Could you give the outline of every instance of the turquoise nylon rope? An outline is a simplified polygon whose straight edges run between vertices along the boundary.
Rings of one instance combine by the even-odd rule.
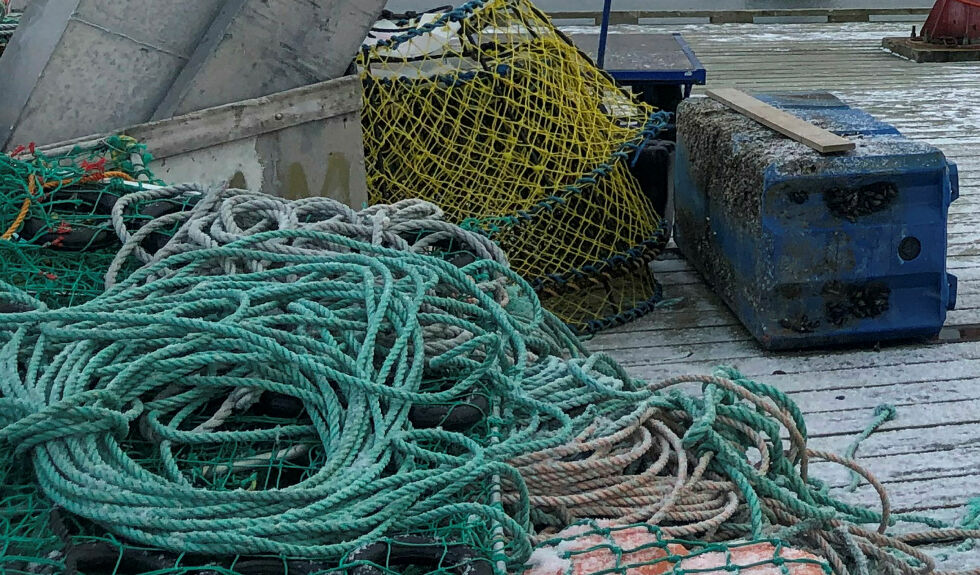
[[[468,394],[466,386],[478,380],[499,398],[569,427],[571,421],[559,409],[521,395],[515,381],[526,368],[527,348],[520,330],[531,331],[544,317],[539,305],[522,326],[466,275],[483,273],[484,261],[460,270],[435,258],[375,247],[337,236],[297,231],[261,234],[225,247],[181,254],[145,268],[92,303],[70,309],[40,310],[5,316],[6,325],[16,328],[3,344],[0,385],[0,440],[31,456],[42,489],[57,504],[134,541],[166,549],[217,554],[276,553],[292,556],[338,556],[385,533],[418,530],[447,517],[478,515],[504,526],[518,557],[529,554],[526,504],[511,512],[472,501],[465,491],[497,474],[520,486],[520,477],[500,462],[512,454],[561,442],[562,433],[542,442],[529,433],[491,445],[439,429],[413,429],[405,422],[412,404],[436,404]],[[328,456],[319,472],[296,486],[271,491],[211,490],[192,485],[176,466],[173,446],[233,441],[272,441],[301,436],[320,445]],[[239,386],[290,394],[302,400],[310,417],[307,423],[268,430],[191,432],[180,425],[194,408]],[[421,328],[438,322],[466,326],[474,335],[470,341],[436,357],[426,357]],[[273,253],[259,248],[263,241],[290,236],[312,238],[361,253],[336,253],[321,257]],[[158,443],[164,470],[152,474],[131,457],[125,444],[137,420]],[[278,266],[259,272],[226,276],[201,274],[209,258],[254,258]],[[450,368],[460,376],[451,388],[432,393],[420,390],[423,373]],[[178,384],[178,395],[146,400],[158,391]],[[10,286],[8,300],[30,301]],[[511,277],[510,271],[498,265],[495,271]],[[460,301],[463,294],[480,305]],[[141,283],[157,273],[165,277]]]
[[[895,407],[886,403],[877,407],[874,412],[875,418],[847,448],[845,452],[845,457],[849,459],[854,459],[862,442],[872,435],[875,431],[887,422],[894,420],[897,415],[897,411]],[[860,483],[860,476],[852,470],[850,483],[848,487],[848,491],[852,492],[856,490]]]
[[[642,408],[684,415],[683,445],[696,456],[713,454],[710,470],[736,485],[746,512],[726,527],[760,539],[777,524],[769,503],[774,500],[801,520],[821,524],[835,518],[861,523],[879,522],[880,514],[836,501],[803,472],[805,444],[783,451],[779,426],[789,428],[796,444],[806,440],[800,411],[779,390],[748,380],[730,368],[704,379],[701,397],[665,392],[629,377],[615,362],[600,354],[583,357],[567,332],[555,328],[527,285],[501,264],[481,260],[460,268],[437,258],[379,247],[337,235],[305,230],[282,230],[257,234],[222,247],[186,251],[147,266],[91,303],[68,309],[48,309],[12,286],[4,286],[0,299],[31,305],[36,310],[4,315],[9,331],[0,333],[0,441],[30,458],[42,489],[55,503],[132,541],[169,550],[211,554],[275,553],[293,557],[336,557],[387,534],[423,530],[444,521],[475,516],[504,528],[508,558],[521,562],[529,555],[530,511],[524,481],[506,461],[567,443],[586,426],[599,422],[598,434],[612,433]],[[313,445],[324,453],[315,472],[294,486],[269,490],[219,489],[203,486],[181,466],[182,447],[253,443],[278,446],[283,440]],[[238,389],[290,395],[304,403],[309,419],[270,429],[188,429],[192,414]],[[469,395],[477,385],[511,414],[493,422],[502,429],[493,436],[414,428],[407,419],[412,405],[437,405]],[[427,336],[445,325],[463,327],[471,336],[438,353],[427,352]],[[747,461],[748,428],[767,438],[771,465],[764,474]],[[502,477],[518,497],[506,508],[484,502],[480,496],[492,476]],[[515,305],[506,308],[486,291],[486,277],[507,278]],[[323,248],[323,254],[284,252],[274,246],[299,237]],[[225,274],[216,263],[262,261],[259,271]],[[448,388],[433,390],[423,387],[438,374],[452,374]],[[153,458],[136,447],[151,444]]]

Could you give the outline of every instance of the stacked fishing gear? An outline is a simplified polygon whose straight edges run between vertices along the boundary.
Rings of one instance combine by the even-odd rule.
[[[435,569],[448,559],[486,566],[530,555],[527,501],[506,506],[499,502],[499,478],[521,481],[502,461],[534,441],[531,435],[495,434],[490,402],[506,397],[514,410],[561,413],[520,396],[515,380],[531,358],[576,345],[505,266],[491,259],[500,253],[486,238],[439,224],[435,206],[410,202],[358,215],[330,200],[290,203],[256,195],[226,192],[208,197],[174,237],[175,250],[89,303],[53,311],[14,287],[5,295],[6,304],[32,310],[6,315],[4,335],[0,438],[20,456],[29,458],[45,495],[73,518],[62,545],[47,554],[86,565],[79,572],[116,560],[141,569],[150,562],[233,568],[270,562],[254,554],[279,555],[280,571],[325,570],[346,561],[384,561],[393,545],[414,554],[425,541]],[[48,393],[41,392],[65,365],[58,358],[79,353],[71,363],[86,372]],[[523,301],[524,315],[507,313],[500,302]],[[35,562],[22,560],[13,567],[30,573]],[[352,238],[311,228],[346,229]],[[128,540],[128,547],[113,547],[111,535]],[[140,550],[149,547],[160,551],[148,559]],[[8,537],[8,547],[30,538]],[[30,554],[17,550],[7,561]],[[419,252],[446,254],[453,261]]]
[[[49,156],[33,148],[19,148],[9,155],[0,155],[0,276],[53,306],[74,305],[98,295],[104,288],[103,276],[122,244],[111,224],[111,217],[117,201],[128,194],[157,184],[145,166],[151,159],[145,148],[130,138],[112,137],[92,146],[75,148],[65,153]],[[196,194],[189,193],[179,198],[170,198],[166,202],[128,203],[129,209],[119,215],[131,229],[167,212],[184,210],[195,201]],[[147,249],[153,249],[167,242],[162,230],[147,241]]]
[[[483,575],[528,571],[534,575],[696,573],[765,566],[798,575],[797,564],[840,575],[926,574],[934,563],[913,544],[977,537],[980,532],[931,524],[933,530],[903,537],[886,534],[893,523],[921,519],[893,515],[880,485],[853,460],[807,449],[803,416],[786,396],[731,370],[651,384],[633,379],[607,356],[586,354],[565,326],[543,308],[531,285],[510,270],[501,251],[485,237],[446,223],[438,207],[415,200],[358,212],[323,198],[292,202],[246,191],[210,191],[191,209],[161,215],[139,227],[124,229],[120,258],[141,258],[146,265],[121,280],[111,273],[107,292],[71,308],[52,308],[18,287],[2,283],[3,329],[0,333],[0,471],[3,498],[0,566],[8,573],[242,573],[406,572]],[[858,471],[883,495],[880,511],[839,502],[808,471],[811,458],[835,461]],[[183,186],[137,191],[122,203],[181,197]],[[146,239],[171,225],[179,228],[154,254],[144,248]],[[700,394],[686,393],[690,383],[702,384]]]
[[[0,57],[20,23],[21,13],[12,11],[10,7],[10,0],[0,0]]]
[[[514,270],[531,283],[548,308],[582,334],[640,317],[660,301],[660,290],[647,265],[665,246],[669,233],[662,217],[666,208],[669,144],[656,139],[667,126],[668,116],[636,101],[583,54],[527,0],[477,0],[452,10],[388,17],[373,30],[359,61],[364,90],[363,130],[371,201],[380,204],[416,197],[438,204],[452,221],[486,233],[503,247]]]

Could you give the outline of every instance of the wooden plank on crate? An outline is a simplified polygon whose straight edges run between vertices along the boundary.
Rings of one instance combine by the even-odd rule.
[[[731,88],[707,89],[708,96],[760,123],[810,147],[823,154],[853,150],[856,146],[854,142],[812,124],[798,117],[769,105],[739,90]]]

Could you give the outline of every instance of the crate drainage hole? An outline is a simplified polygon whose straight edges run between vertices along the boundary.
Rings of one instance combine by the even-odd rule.
[[[903,239],[900,244],[899,249],[899,256],[905,261],[910,261],[916,259],[920,254],[922,250],[921,242],[917,238],[909,236]]]

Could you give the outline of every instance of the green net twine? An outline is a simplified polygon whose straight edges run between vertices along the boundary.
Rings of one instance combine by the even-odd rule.
[[[6,280],[24,289],[50,306],[73,305],[93,298],[104,290],[104,277],[120,244],[111,217],[114,205],[122,197],[158,184],[145,166],[153,159],[144,147],[130,138],[116,136],[88,147],[77,147],[65,153],[48,156],[33,148],[15,150],[11,155],[0,155],[0,271]],[[163,211],[184,210],[194,200],[190,195],[177,202],[133,205],[122,217],[128,228],[137,228]],[[139,266],[136,261],[129,261],[122,267],[125,274]]]
[[[49,557],[61,546],[58,540],[48,527],[48,514],[51,508],[50,502],[41,494],[30,471],[7,449],[0,452],[0,573],[26,573],[26,563],[48,566],[57,566],[58,562]]]
[[[820,574],[831,575],[832,569],[826,561],[813,554],[793,548],[782,541],[773,539],[719,543],[707,543],[670,537],[659,528],[648,524],[617,525],[607,521],[586,520],[573,525],[539,544],[526,565],[525,575],[559,574],[564,575],[584,575],[588,574],[621,575],[642,573],[646,575],[739,572],[751,570],[770,572]]]

